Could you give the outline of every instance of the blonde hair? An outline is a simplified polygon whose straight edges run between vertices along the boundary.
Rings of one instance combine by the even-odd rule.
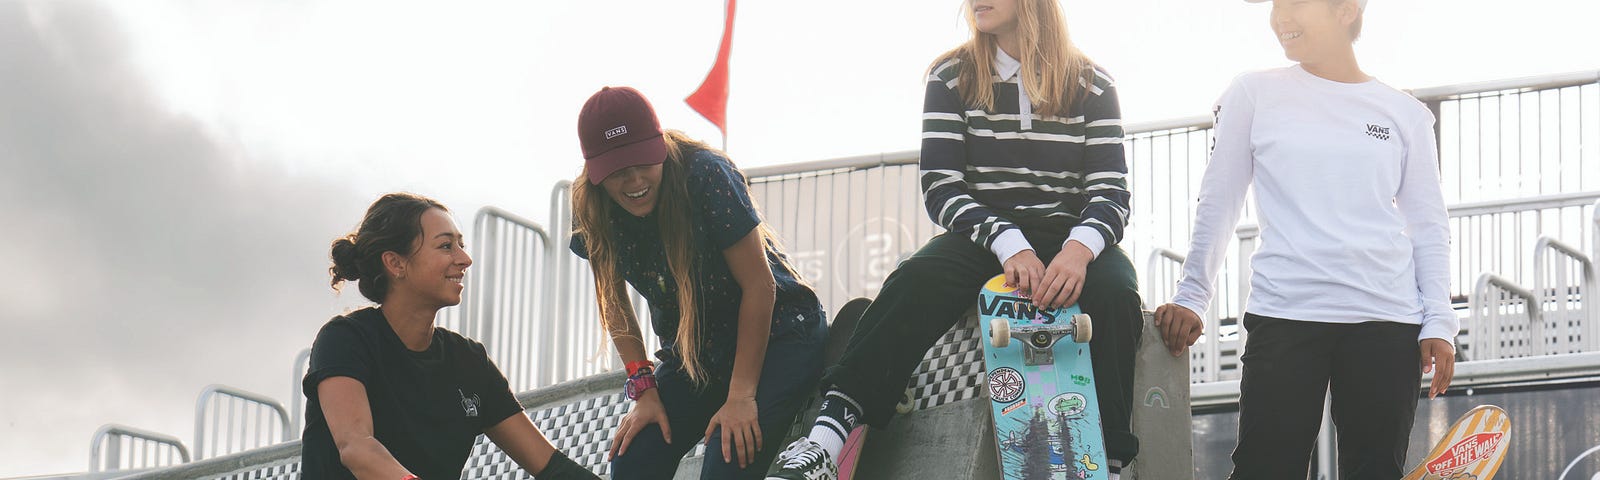
[[[1093,68],[1091,62],[1070,40],[1064,16],[1056,0],[1018,0],[1017,33],[1021,49],[1018,54],[1020,64],[1019,83],[1030,99],[1036,113],[1042,116],[1065,115],[1074,103],[1081,98],[1086,87],[1079,82],[1093,80],[1083,76],[1086,70]],[[971,8],[967,8],[965,14],[972,36],[969,41],[943,54],[934,61],[930,70],[953,58],[967,65],[959,69],[957,88],[967,106],[993,111],[994,107],[993,83],[995,54],[998,44],[996,37],[978,30],[975,14]]]
[[[695,385],[703,385],[709,377],[702,358],[704,327],[700,314],[700,299],[694,286],[699,278],[693,227],[693,207],[688,190],[688,160],[694,152],[704,150],[721,153],[708,145],[675,130],[666,130],[663,135],[668,154],[663,166],[658,203],[654,210],[671,277],[678,287],[676,293],[679,315],[675,343],[684,371]],[[602,325],[613,338],[628,335],[628,325],[619,323],[628,317],[626,291],[619,267],[619,237],[612,227],[613,203],[602,186],[590,184],[584,171],[573,184],[574,232],[582,234],[595,279]],[[763,221],[757,228],[763,239],[763,245],[776,245],[776,237]]]

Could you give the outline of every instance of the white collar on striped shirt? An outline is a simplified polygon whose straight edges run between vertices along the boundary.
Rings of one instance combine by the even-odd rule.
[[[1016,59],[1007,54],[1000,48],[996,46],[996,54],[994,62],[995,73],[999,77],[1001,81],[1010,81],[1017,75],[1020,70],[1020,62]]]
[[[1021,129],[1025,131],[1032,130],[1032,110],[1031,101],[1025,88],[1017,77],[1020,70],[1020,62],[996,46],[996,55],[994,63],[996,74],[1002,82],[1013,82],[1017,83],[1018,99],[1018,111],[1020,115]]]

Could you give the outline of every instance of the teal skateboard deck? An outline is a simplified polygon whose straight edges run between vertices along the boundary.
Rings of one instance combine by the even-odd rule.
[[[1075,479],[1104,480],[1109,478],[1100,414],[1091,365],[1089,341],[1092,335],[1089,319],[1076,305],[1053,310],[1041,310],[1005,283],[1004,275],[995,276],[984,285],[979,297],[979,328],[984,334],[984,361],[1001,477],[1007,480]]]

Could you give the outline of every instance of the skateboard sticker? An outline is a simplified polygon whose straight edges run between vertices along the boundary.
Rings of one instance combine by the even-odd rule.
[[[1144,406],[1158,406],[1164,409],[1170,408],[1165,390],[1158,386],[1153,386],[1146,391]]]
[[[1026,388],[1026,383],[1021,374],[1015,369],[1008,367],[1002,367],[990,372],[988,381],[991,398],[997,403],[1010,403],[1017,400],[1024,392]]]
[[[1000,412],[1002,416],[1011,414],[1014,411],[1022,407],[1027,405],[1027,399],[1023,399],[1016,403],[1006,407]]]
[[[1074,392],[1069,392],[1057,396],[1052,399],[1049,404],[1049,409],[1052,414],[1068,417],[1076,417],[1083,413],[1087,406],[1087,400],[1082,394]]]
[[[1482,405],[1470,410],[1454,423],[1439,442],[1416,467],[1405,476],[1404,480],[1487,480],[1494,476],[1506,456],[1511,424],[1504,410],[1493,405]]]
[[[1446,451],[1427,462],[1426,467],[1429,473],[1443,477],[1449,478],[1474,464],[1487,458],[1497,450],[1505,434],[1497,432],[1471,435],[1450,446]]]

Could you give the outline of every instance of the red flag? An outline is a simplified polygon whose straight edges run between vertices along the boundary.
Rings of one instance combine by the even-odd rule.
[[[725,26],[715,63],[699,88],[684,100],[693,109],[719,128],[726,142],[726,108],[729,84],[728,65],[731,48],[735,11],[735,0],[726,0]]]

